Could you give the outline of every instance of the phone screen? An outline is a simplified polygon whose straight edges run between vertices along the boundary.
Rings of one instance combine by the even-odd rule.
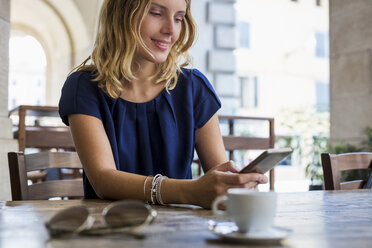
[[[271,149],[267,150],[260,154],[257,158],[252,161],[239,172],[240,173],[247,173],[252,172],[265,173],[271,169],[289,155],[292,151],[292,149],[288,148],[283,148],[279,149]]]

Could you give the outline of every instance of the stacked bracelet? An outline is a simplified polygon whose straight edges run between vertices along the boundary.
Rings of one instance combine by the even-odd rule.
[[[151,198],[151,202],[152,204],[156,204],[157,203],[156,198],[156,183],[158,178],[161,177],[161,174],[158,174],[154,176],[152,180],[151,189],[150,191],[151,195],[150,193]]]
[[[147,176],[144,181],[144,187],[143,185],[144,193],[144,202],[148,203],[148,201],[146,199],[146,183],[149,177],[150,176]]]
[[[167,178],[166,176],[161,176],[160,178],[159,176],[158,182],[156,184],[156,197],[158,204],[163,205],[165,205],[162,199],[161,194],[161,185],[163,180]]]
[[[167,177],[160,175],[162,174],[158,174],[153,177],[151,187],[151,203],[154,204],[159,204],[164,205],[164,203],[161,196],[161,184],[163,180],[167,178]]]

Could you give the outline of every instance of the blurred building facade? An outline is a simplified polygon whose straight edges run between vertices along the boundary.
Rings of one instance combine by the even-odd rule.
[[[277,117],[283,108],[295,108],[313,106],[317,108],[318,112],[328,112],[329,64],[329,48],[328,1],[305,0],[300,1],[282,0],[240,0],[237,4],[238,24],[240,37],[239,42],[239,47],[236,51],[238,70],[241,85],[239,93],[240,107],[237,111],[253,115],[269,115]]]
[[[286,166],[277,167],[276,174],[278,179],[288,181],[302,181],[305,185],[305,168],[307,164],[311,163],[314,139],[320,135],[328,137],[329,133],[329,12],[328,1],[302,0],[297,1],[287,0],[238,0],[236,5],[238,34],[238,48],[235,52],[237,59],[237,72],[239,79],[239,84],[234,90],[226,91],[235,96],[236,102],[232,112],[241,115],[274,117],[275,121],[276,146],[290,146],[294,151],[289,159],[281,164]]]

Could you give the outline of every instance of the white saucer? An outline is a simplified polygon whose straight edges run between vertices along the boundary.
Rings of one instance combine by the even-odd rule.
[[[210,230],[217,235],[222,238],[229,241],[239,242],[266,243],[277,243],[289,236],[292,231],[288,229],[280,227],[271,227],[267,230],[263,232],[252,232],[244,233],[238,232],[238,228],[234,223],[230,222],[215,223],[214,221],[209,221],[209,230]]]

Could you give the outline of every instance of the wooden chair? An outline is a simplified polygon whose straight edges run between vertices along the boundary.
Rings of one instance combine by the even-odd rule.
[[[63,125],[59,126],[50,126],[40,125],[40,118],[55,118],[59,119],[58,107],[54,106],[43,106],[21,105],[9,111],[9,117],[14,116],[18,116],[18,125],[14,125],[13,132],[14,138],[18,140],[19,151],[24,152],[26,148],[36,148],[40,151],[47,151],[52,149],[70,151],[75,151],[75,147],[69,127]],[[45,181],[47,175],[45,171],[35,172],[27,174],[28,178],[33,182]],[[77,178],[81,177],[81,173],[77,170],[62,171],[60,170],[58,174],[59,178]],[[33,125],[26,125],[27,118],[31,118],[29,117],[36,118]]]
[[[274,124],[274,118],[258,117],[236,116],[219,115],[219,121],[227,120],[229,127],[229,135],[223,137],[225,148],[229,153],[230,160],[234,160],[233,154],[234,150],[254,150],[267,149],[274,148],[275,143]],[[235,136],[234,123],[238,120],[261,121],[268,122],[269,126],[268,135],[269,136],[264,138],[260,137],[253,137]],[[269,180],[270,190],[274,190],[274,168],[269,171]]]
[[[31,200],[48,199],[54,197],[71,197],[75,198],[84,196],[82,179],[77,179],[55,180],[45,181],[28,185],[27,173],[36,170],[42,170],[50,168],[62,168],[81,169],[82,167],[78,156],[76,152],[43,152],[24,155],[22,152],[8,152],[8,161],[10,176],[12,200]]]
[[[372,153],[362,152],[357,152],[355,153],[333,154],[326,153],[322,153],[321,156],[324,178],[324,185],[326,190],[341,190],[358,189],[363,188],[367,181],[361,180],[356,180],[344,182],[340,182],[341,174],[342,171],[345,171],[357,169],[365,169],[372,168]]]
[[[233,152],[236,150],[260,150],[274,148],[275,141],[274,126],[274,118],[257,117],[237,116],[219,115],[220,124],[221,123],[227,120],[229,128],[229,134],[223,136],[223,140],[225,148],[229,153],[229,159],[234,160]],[[256,137],[236,136],[234,127],[237,120],[254,121],[263,121],[268,123],[268,137]],[[274,190],[274,168],[269,173],[269,180],[270,190]],[[200,164],[198,160],[193,161],[198,164],[198,174],[201,175],[201,168]]]

